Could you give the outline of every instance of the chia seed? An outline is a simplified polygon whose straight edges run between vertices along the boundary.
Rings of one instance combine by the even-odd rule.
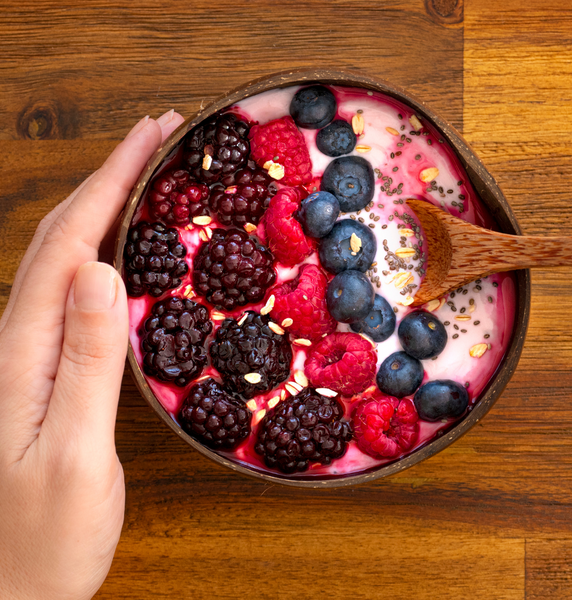
[[[457,339],[459,336],[459,334],[455,334],[451,337],[454,339]]]

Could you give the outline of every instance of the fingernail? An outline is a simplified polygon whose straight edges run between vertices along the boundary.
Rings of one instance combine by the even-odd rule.
[[[137,133],[146,126],[149,120],[149,115],[147,115],[136,124],[128,134],[127,133],[126,139],[131,137]]]
[[[158,124],[162,126],[165,125],[171,121],[175,112],[173,108],[171,110],[165,113],[157,119],[156,120]]]
[[[102,263],[96,262],[89,262],[84,264],[78,269],[74,283],[74,300],[75,306],[83,310],[106,310],[111,308],[115,303],[117,295],[117,274],[113,268]]]

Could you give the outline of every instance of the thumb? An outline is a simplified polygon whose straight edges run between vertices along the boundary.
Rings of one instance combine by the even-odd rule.
[[[71,287],[66,308],[62,350],[52,396],[43,426],[53,427],[67,436],[78,435],[83,443],[101,447],[114,448],[114,433],[117,408],[128,340],[128,322],[127,299],[124,285],[118,274],[111,266],[97,262],[88,262],[79,267]]]

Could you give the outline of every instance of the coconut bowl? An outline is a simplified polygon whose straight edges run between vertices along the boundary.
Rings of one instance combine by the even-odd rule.
[[[510,234],[521,234],[516,218],[498,185],[483,164],[457,130],[446,120],[437,114],[423,102],[404,90],[387,82],[352,73],[324,70],[280,72],[251,82],[222,96],[189,118],[167,139],[150,160],[131,193],[123,215],[116,243],[115,265],[119,273],[123,272],[123,253],[129,228],[139,203],[153,176],[177,149],[185,135],[197,125],[218,111],[248,97],[273,89],[313,83],[349,86],[383,93],[407,105],[433,125],[450,144],[464,168],[481,200],[495,220],[500,231]],[[515,371],[523,348],[530,312],[530,274],[528,270],[516,271],[516,301],[513,334],[503,359],[471,411],[439,436],[405,457],[362,473],[311,478],[302,476],[273,474],[229,460],[206,447],[187,434],[163,407],[149,386],[138,363],[130,343],[128,353],[128,360],[136,383],[142,395],[166,426],[195,450],[217,463],[239,473],[272,483],[299,487],[326,488],[360,484],[402,471],[436,454],[456,441],[484,417],[498,399]]]

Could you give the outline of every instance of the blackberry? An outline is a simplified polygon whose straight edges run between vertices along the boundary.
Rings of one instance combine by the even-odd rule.
[[[235,225],[240,227],[248,223],[258,225],[261,219],[277,189],[272,178],[263,169],[249,165],[222,179],[221,184],[213,187],[209,202],[212,209],[217,213],[218,219],[223,225]]]
[[[208,379],[203,382],[195,384],[190,390],[188,397],[184,401],[179,416],[182,428],[188,433],[206,445],[214,449],[234,449],[245,439],[249,436],[251,428],[251,418],[252,414],[243,401],[232,397],[213,379]]]
[[[217,307],[230,311],[241,305],[258,302],[262,300],[268,288],[274,284],[276,276],[273,266],[273,257],[270,251],[259,243],[257,239],[248,235],[245,231],[234,228],[227,230],[215,229],[210,240],[202,243],[194,260],[193,279],[195,291]]]
[[[204,184],[193,181],[190,176],[189,172],[183,169],[169,170],[154,179],[148,199],[151,218],[157,219],[169,225],[186,226],[195,216],[209,215],[209,188]]]
[[[185,246],[180,242],[178,233],[176,229],[168,228],[163,224],[157,222],[152,224],[142,222],[129,230],[124,252],[126,276],[126,286],[128,294],[133,297],[141,296],[147,292],[154,297],[162,295],[165,291],[179,287],[181,283],[181,279],[189,270],[188,266],[184,259],[187,252]]]
[[[144,353],[143,366],[145,373],[162,381],[170,382],[182,387],[200,375],[207,361],[207,354],[203,345],[206,338],[211,332],[213,327],[207,309],[202,305],[182,297],[174,296],[162,301],[155,303],[141,333],[142,339],[142,349]]]
[[[334,399],[322,396],[315,389],[306,388],[298,394],[279,403],[275,409],[264,417],[259,428],[255,451],[259,454],[263,455],[267,466],[288,474],[307,470],[310,462],[317,462],[326,465],[345,454],[348,442],[352,439],[352,430],[349,422],[342,420],[343,409],[340,403]]]
[[[248,310],[240,325],[235,319],[226,319],[216,333],[215,339],[210,346],[212,365],[221,375],[224,382],[230,390],[247,398],[266,392],[288,378],[293,354],[287,336],[275,333],[268,325],[271,320],[269,316],[263,316]],[[244,376],[248,374],[257,374],[261,377],[259,383],[250,383]]]
[[[249,125],[235,114],[228,113],[215,115],[193,129],[186,137],[185,143],[184,162],[194,178],[209,185],[219,181],[223,177],[231,174],[246,165],[250,150],[250,146],[248,141]],[[211,157],[208,169],[203,168],[206,154]]]

